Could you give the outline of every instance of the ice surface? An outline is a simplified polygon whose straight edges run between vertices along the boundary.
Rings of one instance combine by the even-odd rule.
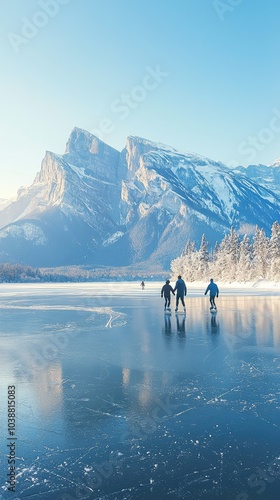
[[[0,498],[43,500],[88,498],[104,500],[147,499],[244,499],[263,498],[273,500],[279,498],[280,456],[279,444],[280,370],[280,289],[264,291],[255,289],[221,288],[217,316],[210,315],[209,298],[203,295],[207,283],[196,288],[190,287],[186,302],[187,316],[174,316],[174,297],[171,317],[164,314],[160,291],[163,283],[147,283],[144,291],[138,283],[108,283],[16,285],[0,284],[1,341],[0,476]],[[16,385],[17,484],[15,495],[7,490],[7,385]]]

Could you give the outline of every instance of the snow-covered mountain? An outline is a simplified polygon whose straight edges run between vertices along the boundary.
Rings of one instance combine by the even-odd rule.
[[[0,198],[0,211],[4,209],[7,206],[14,200],[12,199],[6,199]]]
[[[263,164],[255,165],[250,165],[245,168],[241,166],[234,169],[237,174],[241,174],[258,183],[266,187],[271,190],[279,196],[280,196],[280,157],[270,166],[262,165]]]
[[[280,195],[252,179],[241,169],[230,170],[225,165],[194,154],[177,152],[174,148],[137,137],[128,136],[125,148],[120,153],[88,132],[75,128],[72,132],[62,156],[47,151],[40,170],[31,186],[20,189],[16,200],[0,211],[0,261],[19,262],[35,266],[55,266],[71,264],[112,265],[130,265],[143,262],[152,268],[155,263],[168,270],[170,260],[180,253],[189,238],[199,243],[203,232],[212,245],[233,225],[237,230],[257,224],[268,231],[273,221],[278,217],[280,205]],[[265,168],[277,170],[278,166]]]

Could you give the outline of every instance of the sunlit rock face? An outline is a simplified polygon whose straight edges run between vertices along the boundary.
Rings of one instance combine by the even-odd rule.
[[[193,154],[180,152],[169,146],[152,142],[142,138],[129,136],[124,149],[120,152],[106,144],[90,133],[76,127],[71,133],[63,156],[47,151],[40,170],[31,186],[19,188],[17,199],[5,204],[0,212],[0,261],[17,262],[34,266],[55,266],[72,264],[109,265],[133,265],[144,262],[152,268],[156,264],[167,270],[171,260],[180,254],[188,239],[200,242],[203,232],[212,247],[232,226],[241,233],[257,224],[268,232],[279,212],[280,199],[277,187],[279,160],[270,167],[262,166],[239,167],[233,170],[218,162]]]

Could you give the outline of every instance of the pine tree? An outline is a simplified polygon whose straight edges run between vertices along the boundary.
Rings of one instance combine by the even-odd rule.
[[[194,241],[190,242],[189,243],[188,248],[188,252],[185,258],[184,273],[185,278],[189,281],[195,281],[197,278],[197,252]]]
[[[264,230],[256,226],[255,234],[253,240],[253,262],[254,276],[264,279],[267,278],[267,273],[269,265],[268,266],[269,248],[269,240],[266,236]]]
[[[227,236],[225,243],[225,247],[224,250],[226,254],[225,258],[227,265],[225,273],[225,277],[230,281],[237,280],[237,266],[239,258],[240,246],[240,238],[237,234],[233,227],[231,227],[230,232]]]
[[[269,245],[270,251],[270,255],[273,260],[274,257],[279,258],[280,256],[280,225],[277,220],[272,224],[271,231],[271,235]]]
[[[240,244],[239,260],[237,266],[237,272],[236,279],[239,281],[247,281],[251,279],[252,275],[252,248],[249,237],[245,234]]]
[[[209,268],[209,253],[208,248],[209,244],[206,239],[205,235],[203,233],[200,246],[198,253],[197,251],[197,279],[199,280],[204,279],[208,276]]]
[[[225,235],[219,246],[218,250],[216,253],[215,259],[213,267],[213,271],[215,275],[216,279],[222,279],[227,280],[228,278],[228,235]]]
[[[219,247],[220,247],[218,240],[217,242],[216,240],[213,252],[213,260],[215,259],[219,251]]]
[[[270,258],[269,273],[269,277],[272,281],[276,281],[280,279],[280,225],[277,220],[272,224],[271,231],[271,235],[269,243],[269,252]]]

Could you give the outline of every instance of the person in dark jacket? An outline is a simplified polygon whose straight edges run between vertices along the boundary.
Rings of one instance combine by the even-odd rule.
[[[181,300],[184,309],[184,313],[186,311],[185,302],[184,303],[184,298],[187,294],[187,290],[186,285],[184,281],[181,276],[182,275],[179,275],[175,285],[174,292],[177,290],[176,301],[176,307],[175,312],[179,311],[178,310],[179,300]]]
[[[217,297],[218,299],[219,294],[219,290],[217,285],[214,282],[212,278],[211,277],[208,287],[206,288],[205,295],[209,292],[208,291],[210,292],[210,305],[211,305],[210,309],[217,309],[215,302],[215,297]]]
[[[164,310],[171,308],[170,307],[171,296],[170,294],[172,291],[173,295],[175,295],[174,291],[171,285],[170,284],[170,280],[166,280],[166,284],[162,287],[161,292],[161,297],[165,296],[164,297],[165,299],[165,303]]]

